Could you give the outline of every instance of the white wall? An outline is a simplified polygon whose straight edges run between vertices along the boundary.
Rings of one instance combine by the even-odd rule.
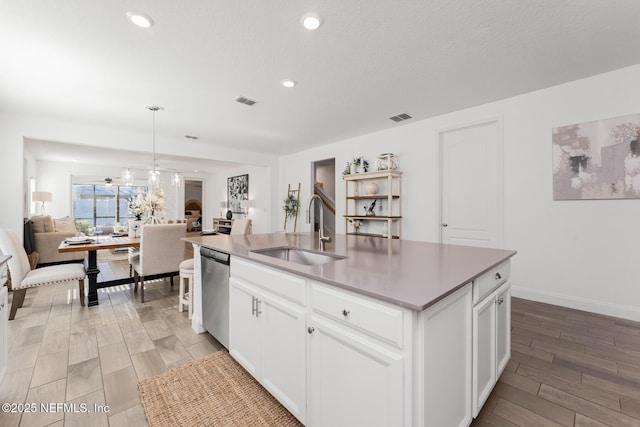
[[[215,217],[219,216],[220,212],[219,201],[227,201],[227,178],[245,174],[249,174],[249,199],[253,206],[246,217],[252,220],[252,232],[256,234],[272,232],[272,211],[273,207],[272,186],[272,171],[270,167],[248,166],[243,166],[235,169],[216,174],[212,176],[212,211]],[[212,228],[212,222],[205,223],[205,228]],[[234,218],[245,216],[240,214],[234,214]]]
[[[310,165],[312,161],[335,156],[337,166],[343,165],[353,157],[364,154],[371,163],[380,153],[391,152],[399,155],[403,179],[403,238],[422,241],[439,241],[439,198],[438,194],[439,160],[438,135],[443,130],[495,118],[502,118],[504,127],[504,171],[505,183],[504,206],[504,246],[519,252],[512,260],[512,280],[514,295],[591,311],[640,320],[640,289],[637,270],[640,257],[638,223],[640,216],[640,200],[584,201],[552,201],[551,129],[558,126],[632,114],[640,112],[640,65],[566,84],[437,117],[399,126],[390,130],[365,135],[283,157],[280,161],[279,188],[286,188],[286,183],[302,181],[302,200],[308,200],[310,184]],[[344,188],[341,177],[336,175],[336,215],[339,219],[344,213]],[[337,224],[337,230],[343,233],[344,225]]]

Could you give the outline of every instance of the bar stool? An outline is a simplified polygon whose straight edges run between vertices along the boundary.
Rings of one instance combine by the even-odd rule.
[[[179,267],[180,282],[178,311],[182,313],[184,304],[188,304],[188,314],[189,320],[192,316],[193,308],[193,299],[192,299],[194,275],[194,259],[190,258],[182,262]],[[184,285],[186,280],[186,286]]]

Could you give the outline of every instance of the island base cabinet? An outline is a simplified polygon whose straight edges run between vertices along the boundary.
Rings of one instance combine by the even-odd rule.
[[[473,416],[476,417],[490,394],[510,358],[510,285],[507,281],[491,294],[482,300],[473,307]]]
[[[7,370],[8,354],[8,320],[9,308],[7,300],[7,288],[1,285],[2,280],[0,280],[0,382]],[[0,265],[0,270],[3,268]]]
[[[309,396],[308,425],[314,427],[365,426],[370,427],[379,426],[384,427],[406,425],[403,415],[405,400],[403,384],[404,359],[402,355],[389,350],[352,332],[347,328],[337,325],[318,316],[311,316],[311,325],[308,330],[310,363],[309,370]]]
[[[236,278],[230,277],[230,354],[280,402],[284,407],[303,423],[306,423],[306,336],[305,332],[306,316],[305,309],[270,293]]]
[[[467,427],[471,422],[471,394],[472,375],[471,368],[472,346],[471,340],[472,330],[472,291],[470,283],[419,314],[418,321],[417,348],[418,352],[415,369],[418,391],[414,405],[416,421],[415,425],[434,427],[448,426],[455,427]]]

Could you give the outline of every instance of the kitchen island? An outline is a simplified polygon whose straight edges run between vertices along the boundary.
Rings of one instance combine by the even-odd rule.
[[[516,252],[511,251],[355,236],[336,235],[322,256],[314,257],[310,263],[289,261],[268,255],[287,251],[263,251],[270,248],[291,248],[317,252],[316,234],[277,234],[193,237],[185,239],[193,244],[197,255],[200,246],[231,254],[230,301],[230,354],[305,425],[392,425],[419,426],[468,425],[479,410],[509,358],[509,260]],[[202,313],[199,257],[196,256],[193,328],[202,333]]]

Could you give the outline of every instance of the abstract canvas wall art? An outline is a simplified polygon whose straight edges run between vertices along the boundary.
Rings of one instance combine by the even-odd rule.
[[[640,114],[630,115],[570,125],[554,128],[552,134],[553,158],[553,200],[584,200],[640,198],[640,150],[638,143],[640,128]]]

